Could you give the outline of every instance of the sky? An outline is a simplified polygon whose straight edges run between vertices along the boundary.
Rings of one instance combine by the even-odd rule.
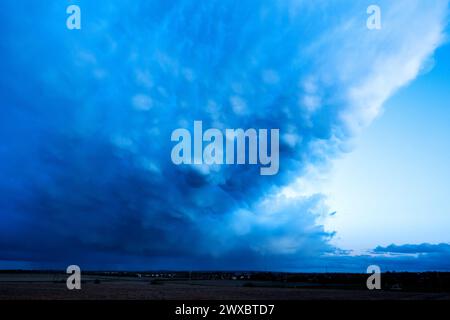
[[[84,269],[126,269],[331,271],[364,272],[370,264],[378,264],[384,270],[450,270],[449,160],[449,92],[448,0],[376,1],[382,12],[382,29],[368,30],[366,9],[374,1],[284,1],[228,0],[201,2],[189,0],[165,1],[55,1],[17,1],[2,1],[0,5],[0,109],[0,268],[63,268],[74,263]],[[171,132],[179,128],[192,129],[195,120],[210,128],[260,128],[280,130],[280,167],[277,175],[261,176],[256,165],[175,165],[170,157],[172,147]],[[66,6],[76,3],[81,9],[81,30],[66,29]]]
[[[384,112],[358,137],[353,150],[336,160],[331,174],[327,192],[330,205],[340,213],[328,222],[330,228],[335,227],[339,234],[335,241],[341,246],[359,250],[366,250],[377,245],[388,245],[392,243],[443,243],[448,242],[450,222],[450,190],[448,186],[450,179],[450,130],[449,85],[446,79],[450,73],[450,47],[447,43],[436,51],[433,69],[420,77],[406,88],[401,90],[384,105]],[[364,180],[364,188],[360,187]]]

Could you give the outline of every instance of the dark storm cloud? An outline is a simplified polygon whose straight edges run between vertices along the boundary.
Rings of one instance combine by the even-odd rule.
[[[65,30],[65,4],[59,1],[35,2],[1,2],[0,25],[2,30],[0,91],[2,114],[0,121],[0,196],[1,214],[0,237],[0,261],[24,261],[44,266],[81,262],[90,267],[107,268],[111,266],[225,268],[316,268],[322,264],[321,257],[338,251],[328,243],[333,234],[324,230],[316,218],[328,212],[319,195],[290,200],[274,195],[284,186],[302,174],[307,165],[325,162],[339,151],[349,134],[348,114],[350,107],[343,91],[340,75],[318,67],[325,45],[312,41],[323,36],[319,31],[324,14],[306,3],[300,6],[309,14],[308,19],[298,19],[290,4],[270,4],[257,1],[209,1],[201,4],[191,1],[81,1],[83,18],[82,31]],[[275,176],[259,176],[259,168],[247,165],[214,167],[176,166],[170,161],[170,133],[181,126],[192,130],[193,120],[202,120],[205,127],[228,128],[280,128],[280,173]],[[342,12],[339,8],[330,23],[334,25]]]

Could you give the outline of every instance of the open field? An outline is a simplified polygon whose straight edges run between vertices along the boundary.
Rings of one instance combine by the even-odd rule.
[[[338,299],[353,300],[450,300],[450,292],[441,290],[433,292],[419,292],[399,290],[386,290],[370,291],[366,289],[349,286],[335,284],[331,286],[317,283],[291,282],[273,280],[269,281],[246,279],[217,279],[153,278],[149,275],[122,274],[118,275],[104,274],[88,274],[83,276],[82,286],[81,290],[67,290],[65,281],[68,275],[61,273],[41,273],[0,273],[0,300],[14,300],[18,299],[33,300],[103,300],[107,299],[134,300],[202,300],[215,299],[238,300],[334,300]]]

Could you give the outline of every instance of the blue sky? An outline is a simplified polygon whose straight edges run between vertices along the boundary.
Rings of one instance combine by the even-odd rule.
[[[431,4],[425,0],[377,1],[382,10],[382,30],[366,29],[366,10],[371,1],[241,1],[208,1],[200,5],[195,1],[75,1],[82,11],[82,30],[66,29],[66,3],[57,0],[44,3],[24,1],[1,1],[0,10],[1,41],[0,46],[0,98],[3,115],[0,119],[0,268],[62,268],[72,263],[92,269],[238,269],[305,271],[365,271],[369,264],[379,264],[383,270],[450,270],[448,182],[449,135],[448,78],[450,49],[445,45],[447,33],[449,1],[439,0]],[[170,161],[172,131],[178,128],[191,129],[194,120],[201,120],[206,128],[280,128],[280,170],[277,176],[260,176],[256,166],[176,166]]]
[[[357,138],[352,151],[335,161],[328,188],[330,206],[340,213],[329,221],[329,228],[336,228],[339,234],[336,238],[336,242],[345,247],[360,250],[366,250],[376,245],[388,245],[392,243],[405,243],[426,242],[435,243],[448,242],[448,232],[450,228],[450,192],[448,187],[450,179],[450,126],[450,110],[449,106],[450,94],[448,79],[450,72],[450,46],[447,44],[437,50],[434,59],[433,69],[422,75],[406,88],[401,90],[385,104],[383,113]]]

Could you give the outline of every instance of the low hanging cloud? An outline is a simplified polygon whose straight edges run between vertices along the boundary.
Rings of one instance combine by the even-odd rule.
[[[2,209],[0,231],[0,260],[49,265],[71,261],[81,261],[91,267],[131,266],[160,267],[313,269],[322,264],[323,257],[339,253],[329,242],[334,233],[325,231],[319,219],[329,213],[320,195],[289,199],[278,196],[280,189],[304,174],[308,167],[322,164],[337,155],[350,137],[380,114],[383,102],[398,89],[414,79],[442,41],[449,1],[379,1],[383,11],[383,29],[374,32],[366,28],[368,1],[357,1],[351,4],[340,1],[286,1],[274,2],[222,0],[199,3],[195,1],[79,1],[83,16],[82,31],[68,31],[63,24],[64,3],[54,0],[44,4],[21,1],[3,3],[0,12],[2,35],[0,66],[6,76],[0,78],[0,93],[3,115],[0,120],[0,205]],[[260,176],[258,166],[175,166],[170,159],[171,133],[176,128],[191,128],[194,120],[202,120],[205,128],[280,128],[280,170],[277,176]]]
[[[386,247],[379,246],[374,249],[374,253],[399,254],[443,254],[450,255],[450,244],[445,243],[435,244],[425,243],[420,244],[412,244],[398,245],[392,244]]]

